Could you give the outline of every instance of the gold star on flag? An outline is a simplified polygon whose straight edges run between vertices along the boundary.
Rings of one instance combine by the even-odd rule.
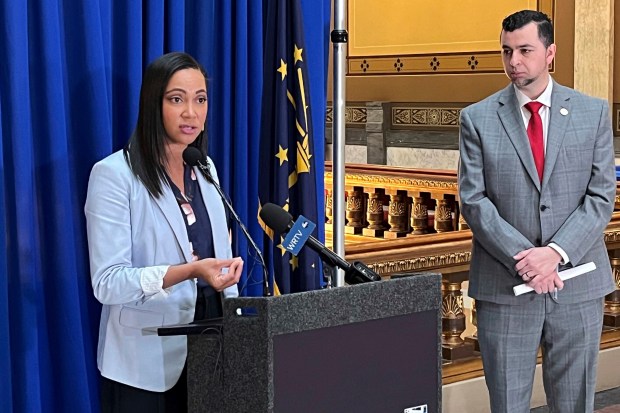
[[[297,269],[298,267],[298,257],[294,256],[293,255],[289,261],[290,265],[291,263],[292,269],[293,271]]]
[[[296,44],[294,47],[294,61],[295,65],[298,61],[303,61],[302,56],[303,49],[299,49]]]
[[[282,243],[284,239],[282,236],[280,241],[281,241],[279,245],[276,246],[281,249],[282,253],[282,256],[284,256],[287,251],[285,247],[282,244]]]
[[[282,148],[282,146],[281,145],[277,145],[279,146],[279,150],[277,154],[275,155],[280,161],[280,165],[281,167],[284,162],[284,161],[288,161],[287,153],[287,149]]]
[[[287,65],[281,58],[281,64],[279,68],[278,67],[277,72],[281,73],[281,81],[282,79],[283,81],[287,74]]]

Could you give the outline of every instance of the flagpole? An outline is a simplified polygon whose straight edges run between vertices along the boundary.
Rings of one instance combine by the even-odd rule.
[[[331,34],[331,40],[333,44],[333,113],[332,136],[333,164],[332,168],[333,176],[333,187],[332,191],[333,201],[333,246],[334,252],[343,258],[345,257],[345,242],[344,238],[345,214],[345,124],[346,89],[345,69],[346,61],[346,45],[348,38],[345,23],[345,8],[346,0],[334,0],[334,28]],[[332,286],[337,287],[344,286],[344,270],[334,268],[332,276]]]

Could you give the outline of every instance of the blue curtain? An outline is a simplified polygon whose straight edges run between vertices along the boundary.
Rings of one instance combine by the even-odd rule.
[[[148,62],[165,52],[183,49],[196,57],[210,72],[209,146],[224,188],[255,239],[261,240],[261,230],[256,221],[258,155],[263,47],[262,32],[263,2],[256,0],[153,0],[131,1],[97,0],[21,0],[0,2],[0,45],[4,58],[0,68],[0,203],[1,241],[6,253],[0,260],[0,410],[10,412],[98,412],[98,373],[95,360],[100,307],[91,294],[83,209],[88,178],[92,164],[125,145],[135,123],[142,71]],[[316,114],[325,113],[330,0],[302,0],[312,86],[311,99]],[[314,116],[316,165],[324,164],[324,116]],[[246,274],[243,281],[245,295],[260,295],[260,290]],[[236,236],[238,253],[245,256],[246,240]],[[316,168],[318,191],[322,194],[323,168]],[[261,276],[257,268],[252,278]]]

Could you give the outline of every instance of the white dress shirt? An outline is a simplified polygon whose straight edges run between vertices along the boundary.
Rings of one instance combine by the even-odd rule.
[[[553,86],[553,81],[549,75],[547,86],[543,92],[535,101],[542,103],[539,112],[542,121],[543,131],[543,146],[545,155],[546,155],[546,151],[551,101],[551,97]],[[526,131],[531,117],[531,112],[524,106],[528,103],[533,101],[515,86],[513,86],[521,111],[522,118],[524,125]],[[558,245],[554,243],[547,244],[562,256],[561,264],[566,264],[570,261],[568,256],[564,250]]]

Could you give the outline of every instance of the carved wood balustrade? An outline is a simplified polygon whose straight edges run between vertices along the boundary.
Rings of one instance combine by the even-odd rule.
[[[384,166],[347,164],[345,174],[345,189],[347,193],[345,252],[347,261],[362,261],[384,278],[389,278],[391,274],[411,272],[438,272],[442,274],[442,344],[444,363],[444,384],[482,375],[475,332],[475,304],[471,310],[463,306],[462,283],[467,280],[473,235],[459,215],[456,171],[416,170]],[[616,210],[605,232],[605,238],[616,283],[616,291],[605,298],[605,314],[601,348],[620,346],[620,195],[616,195]],[[326,193],[327,242],[331,241],[331,192],[332,184],[331,163],[326,163],[325,181]]]
[[[423,234],[447,232],[462,228],[464,224],[458,218],[456,171],[440,170],[413,170],[405,168],[362,164],[347,164],[345,182],[346,200],[346,233],[357,234],[390,239]],[[331,185],[332,179],[331,162],[326,162],[325,169],[326,204],[326,219],[329,224],[332,218],[332,202]]]

